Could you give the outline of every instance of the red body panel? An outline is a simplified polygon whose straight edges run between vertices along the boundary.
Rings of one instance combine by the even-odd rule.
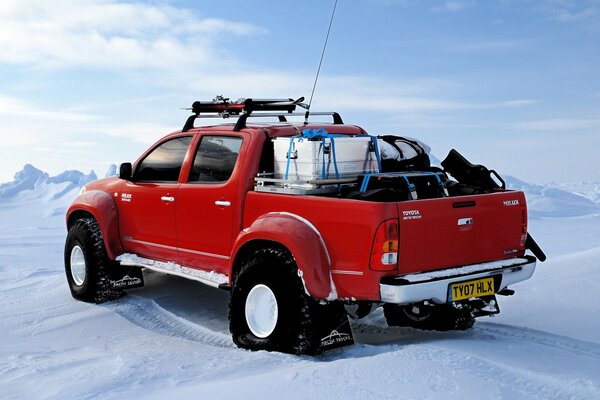
[[[120,193],[120,188],[124,182],[116,178],[110,178],[93,182],[87,186],[87,191],[76,198],[67,211],[66,217],[68,230],[74,221],[75,213],[87,213],[92,215],[98,223],[101,229],[103,236],[103,240],[109,257],[113,259],[124,252],[120,239],[119,228],[119,217],[115,199],[114,193]]]
[[[291,136],[297,132],[289,123],[264,126],[256,125],[235,133],[229,125],[192,129],[186,135],[194,135],[177,182],[167,184],[126,182],[115,178],[89,183],[87,193],[77,198],[69,210],[68,217],[75,211],[88,211],[99,221],[110,257],[114,258],[124,252],[133,252],[143,257],[164,261],[173,261],[189,267],[218,272],[231,276],[237,252],[256,240],[276,242],[286,247],[294,257],[310,294],[317,299],[333,298],[332,282],[339,298],[376,301],[380,299],[379,286],[382,277],[451,267],[468,264],[520,256],[525,252],[521,240],[526,228],[526,209],[524,195],[520,192],[504,192],[496,194],[389,203],[381,203],[316,196],[285,195],[252,191],[266,136]],[[213,184],[187,183],[194,155],[202,134],[241,136],[243,141],[234,171],[228,182]],[[372,271],[369,266],[374,238],[379,224],[388,219],[396,219],[400,223],[398,268],[393,271]],[[348,125],[317,124],[304,126],[299,124],[300,129],[323,127],[331,133],[365,133],[362,128]],[[175,133],[162,139],[157,144],[183,134]],[[164,196],[172,197],[173,201],[160,201]],[[471,200],[475,205],[463,206]]]
[[[177,234],[175,222],[175,203],[161,200],[164,197],[176,197],[179,184],[166,184],[125,182],[117,202],[120,213],[119,224],[123,246],[126,252],[143,255],[148,258],[164,261],[176,261],[178,256],[177,249]]]
[[[331,275],[336,286],[338,296],[344,298],[371,299],[379,297],[379,280],[385,273],[370,271],[369,264],[372,242],[377,228],[383,220],[397,217],[397,208],[395,203],[377,203],[312,196],[293,196],[268,193],[250,192],[247,197],[245,209],[244,227],[250,227],[255,219],[272,212],[287,212],[301,217],[314,226],[321,236],[331,260]],[[286,238],[286,241],[295,241],[295,231],[282,230],[277,234],[281,238]],[[312,243],[302,243],[302,252],[312,252],[316,245]],[[307,286],[313,284],[307,278]],[[309,268],[312,266],[308,265],[302,267]]]
[[[251,243],[256,240],[275,242],[284,246],[293,254],[303,279],[307,291],[315,298],[326,299],[333,295],[332,290],[330,272],[330,257],[319,232],[310,222],[295,214],[274,212],[263,215],[255,220],[252,225],[241,232],[235,245],[233,253],[236,254],[242,247]]]
[[[247,172],[244,167],[246,155],[251,145],[251,136],[245,133],[239,133],[233,136],[231,131],[218,132],[223,135],[242,137],[243,141],[237,162],[238,167],[227,182],[210,184],[204,183],[187,183],[187,174],[179,188],[176,198],[176,217],[178,238],[179,260],[184,265],[207,270],[211,270],[228,275],[229,271],[228,267],[234,239],[239,233],[241,228],[242,212],[241,201],[244,197],[238,194],[246,189],[239,186]],[[216,135],[217,131],[209,134]]]
[[[525,198],[522,192],[509,191],[494,194],[402,202],[398,203],[400,218],[399,273],[409,273],[441,269],[451,266],[471,264],[522,256],[525,249],[521,241],[525,209]],[[455,204],[466,204],[470,202],[475,205],[468,207],[456,207]]]

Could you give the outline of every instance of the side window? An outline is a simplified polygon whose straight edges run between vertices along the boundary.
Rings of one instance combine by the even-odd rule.
[[[193,137],[189,136],[169,140],[156,147],[153,151],[144,158],[140,164],[134,177],[136,181],[163,182],[177,182],[182,165],[189,145]]]
[[[225,182],[230,178],[236,163],[242,143],[242,137],[218,136],[204,136],[201,141],[195,156],[194,161],[190,175],[189,182]]]

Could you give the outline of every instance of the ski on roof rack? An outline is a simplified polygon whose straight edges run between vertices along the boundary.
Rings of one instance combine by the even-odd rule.
[[[280,122],[287,122],[286,116],[306,116],[306,113],[294,113],[297,106],[308,110],[308,106],[304,102],[304,96],[295,100],[291,98],[285,99],[263,99],[241,98],[234,102],[229,99],[222,96],[217,96],[211,101],[195,101],[190,108],[185,108],[193,113],[185,122],[182,132],[186,132],[194,127],[194,122],[198,117],[209,118],[228,118],[231,116],[240,116],[233,130],[238,131],[245,128],[247,118],[251,116],[270,117],[278,117]],[[313,112],[312,115],[332,115],[335,124],[341,124],[343,123],[338,113],[332,112],[327,113]],[[260,112],[262,113],[252,114],[255,112]],[[272,113],[277,111],[281,113]]]

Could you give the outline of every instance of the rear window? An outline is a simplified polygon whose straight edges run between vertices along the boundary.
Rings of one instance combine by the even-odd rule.
[[[198,182],[209,183],[226,182],[232,174],[237,161],[242,143],[242,137],[226,136],[204,136],[201,141],[195,156],[192,168],[190,175],[189,182]]]

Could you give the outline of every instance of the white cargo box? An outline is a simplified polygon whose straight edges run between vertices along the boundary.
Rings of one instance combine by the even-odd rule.
[[[379,172],[376,154],[371,143],[371,136],[360,136],[338,137],[333,138],[333,147],[331,138],[312,140],[296,137],[279,137],[274,139],[274,177],[278,179],[285,179],[289,181],[295,181],[321,179],[354,178],[363,173],[375,173]],[[288,165],[288,152],[290,156]]]

